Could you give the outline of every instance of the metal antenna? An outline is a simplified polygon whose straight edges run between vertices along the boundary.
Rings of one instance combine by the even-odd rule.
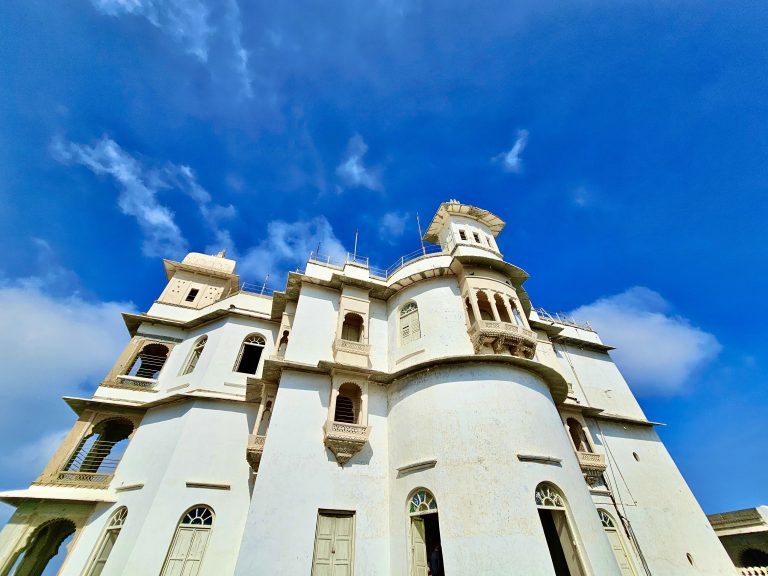
[[[266,285],[269,278],[269,273],[267,273],[262,287],[261,294],[263,294],[266,288]]]
[[[353,257],[353,261],[356,261],[356,253],[358,238],[358,228],[356,227],[354,244]]]
[[[422,231],[421,231],[419,215],[417,211],[416,216],[417,224],[422,251],[424,255],[426,254],[426,250],[424,245]]]

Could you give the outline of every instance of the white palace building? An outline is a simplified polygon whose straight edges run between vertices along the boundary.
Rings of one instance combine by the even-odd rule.
[[[424,236],[428,248],[384,271],[353,255],[338,263],[313,254],[302,271],[290,273],[284,291],[243,290],[232,259],[195,253],[164,263],[168,283],[146,314],[123,314],[130,340],[91,398],[65,397],[74,414],[74,426],[46,467],[28,488],[0,493],[0,499],[17,509],[0,534],[0,576],[40,576],[56,555],[63,576],[428,576],[430,562],[441,554],[447,576],[504,575],[535,576],[669,576],[738,574],[709,522],[609,354],[610,349],[589,326],[535,309],[523,285],[529,275],[503,258],[495,241],[505,222],[488,211],[451,200],[441,205]]]

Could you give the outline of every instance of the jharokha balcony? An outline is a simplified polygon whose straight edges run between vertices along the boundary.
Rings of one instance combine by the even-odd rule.
[[[604,455],[602,454],[590,452],[578,451],[576,453],[580,467],[588,484],[591,486],[596,483],[607,468]]]
[[[470,329],[470,337],[476,352],[480,351],[482,347],[490,345],[497,354],[507,347],[514,356],[530,359],[534,356],[537,340],[535,332],[510,322],[490,320],[475,320]]]
[[[246,458],[253,471],[254,472],[258,472],[259,465],[262,457],[265,444],[266,436],[250,434],[246,454]]]
[[[370,427],[356,424],[331,421],[327,421],[325,427],[325,432],[324,443],[334,454],[339,464],[343,466],[353,455],[360,451],[367,441],[369,437]]]

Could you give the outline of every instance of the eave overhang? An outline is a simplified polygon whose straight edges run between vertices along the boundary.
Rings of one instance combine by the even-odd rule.
[[[473,206],[456,202],[444,202],[439,207],[436,213],[428,227],[423,237],[424,241],[437,244],[439,240],[438,236],[439,232],[444,226],[447,219],[450,215],[458,215],[467,217],[475,220],[488,227],[495,238],[505,226],[505,222],[494,214],[486,210]]]

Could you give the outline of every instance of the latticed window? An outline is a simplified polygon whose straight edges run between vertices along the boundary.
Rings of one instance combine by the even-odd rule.
[[[110,518],[103,536],[97,548],[92,560],[91,564],[86,572],[87,576],[100,576],[127,517],[127,508],[123,506],[117,509]]]
[[[256,374],[261,356],[266,345],[266,340],[261,334],[255,333],[247,336],[244,341],[236,364],[236,371],[248,374]]]
[[[207,341],[207,336],[203,336],[196,342],[193,348],[189,358],[185,367],[181,375],[185,375],[193,372],[205,346]]]
[[[413,302],[409,302],[403,306],[400,312],[400,339],[402,345],[420,339],[420,325],[417,305]]]
[[[416,514],[437,512],[437,504],[435,499],[431,492],[422,489],[413,494],[409,503],[409,514]]]
[[[205,550],[212,526],[214,517],[213,512],[208,506],[201,505],[191,509],[184,514],[178,526],[160,576],[174,576],[178,575],[191,576],[197,576],[201,567]]]

